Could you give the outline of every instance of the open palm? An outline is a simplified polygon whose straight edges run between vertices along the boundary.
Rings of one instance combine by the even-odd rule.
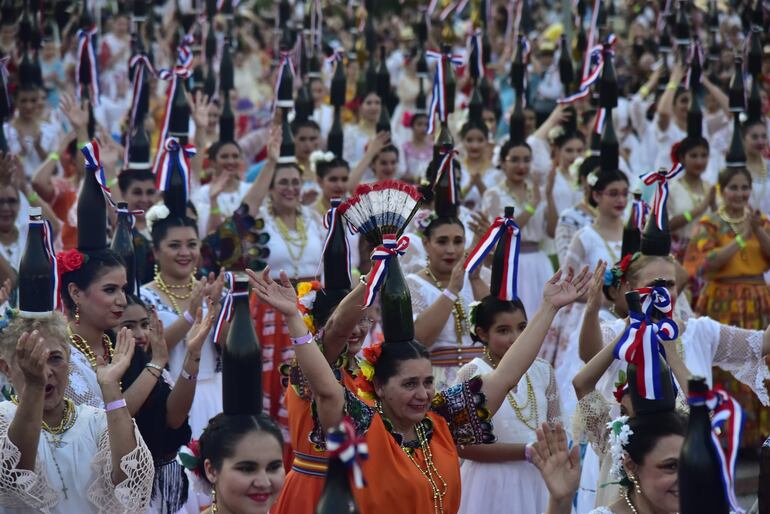
[[[563,272],[560,270],[546,283],[543,289],[543,301],[549,303],[558,309],[572,303],[585,294],[588,290],[592,275],[586,266],[574,277],[571,268],[566,277],[562,279]]]
[[[580,480],[581,470],[578,445],[574,445],[572,449],[568,449],[566,434],[560,422],[552,429],[547,423],[543,423],[541,428],[537,430],[537,440],[532,446],[532,463],[537,467],[541,474],[552,498],[561,500],[572,497],[577,490]]]
[[[97,356],[97,368],[96,370],[97,380],[100,385],[105,385],[119,382],[128,368],[134,352],[135,344],[135,340],[131,331],[126,328],[122,328],[118,334],[115,348],[111,362],[106,363],[101,356]]]
[[[284,315],[289,316],[297,311],[297,295],[285,272],[280,272],[280,283],[273,280],[270,276],[270,268],[266,267],[261,273],[257,273],[251,270],[247,270],[250,280],[250,284],[260,300],[266,303],[276,309]]]

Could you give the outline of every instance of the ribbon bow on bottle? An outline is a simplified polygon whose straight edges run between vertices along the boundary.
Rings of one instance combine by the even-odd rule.
[[[190,144],[182,146],[176,137],[168,137],[165,141],[161,152],[158,158],[155,174],[156,178],[156,188],[160,191],[166,191],[168,188],[172,170],[174,165],[177,165],[184,178],[183,182],[186,189],[186,197],[189,198],[190,194],[190,166],[189,159],[196,154],[195,146]]]
[[[643,200],[639,199],[634,199],[632,202],[632,223],[635,228],[641,232],[643,231],[647,216],[649,213],[649,207]]]
[[[518,262],[521,232],[519,227],[515,222],[514,218],[497,217],[493,223],[467,258],[464,267],[467,276],[472,274],[481,264],[502,237],[505,232],[511,232],[512,236],[505,250],[505,266],[499,295],[500,299],[510,301],[517,298],[517,288]]]
[[[659,230],[663,230],[663,215],[665,211],[667,199],[669,192],[668,181],[675,177],[684,170],[683,164],[675,161],[669,170],[664,169],[647,173],[640,176],[644,184],[649,186],[657,183],[657,190],[656,190],[652,207],[652,212],[655,217],[657,226]]]
[[[320,270],[324,261],[324,256],[329,245],[333,234],[339,223],[343,225],[343,232],[345,221],[338,210],[341,200],[340,198],[333,198],[330,204],[330,208],[324,217],[324,226],[327,230],[320,259],[316,275]],[[351,257],[348,238],[346,233],[344,241],[346,257],[344,265],[346,266],[346,272],[349,280],[352,282],[351,275]]]
[[[603,44],[598,44],[591,47],[590,51],[586,54],[586,60],[584,64],[583,75],[577,92],[564,98],[557,100],[558,104],[571,104],[578,100],[586,97],[590,92],[590,88],[600,77],[603,69],[604,63]],[[613,34],[609,34],[606,41],[610,46],[612,52],[617,44],[617,37]]]
[[[85,163],[87,170],[94,173],[96,180],[100,187],[106,199],[113,208],[117,208],[117,205],[113,199],[111,194],[111,190],[108,186],[105,172],[100,160],[100,151],[99,146],[96,140],[92,140],[91,142],[86,144],[81,150],[85,158]]]
[[[383,244],[375,248],[372,254],[371,258],[373,262],[372,267],[367,279],[364,308],[371,306],[378,292],[384,281],[390,261],[393,258],[404,254],[409,245],[409,239],[406,235],[397,239],[397,236],[393,234],[383,234]]]
[[[745,512],[737,501],[734,488],[735,468],[741,438],[743,423],[743,412],[738,402],[719,387],[708,391],[705,395],[692,392],[688,394],[688,405],[693,406],[701,406],[706,405],[713,413],[711,421],[712,428],[711,437],[715,451],[720,463],[721,475],[727,498],[732,512],[741,513]],[[726,437],[726,451],[724,451],[719,439],[719,431]]]
[[[448,193],[449,197],[448,200],[454,205],[458,205],[460,201],[459,192],[457,191],[455,175],[455,157],[460,154],[457,150],[453,149],[447,152],[442,152],[442,157],[439,163],[434,184],[435,189],[445,172],[449,174],[448,179],[449,186]]]
[[[226,272],[224,277],[226,284],[227,292],[222,302],[222,306],[213,329],[213,341],[217,344],[221,344],[220,340],[225,323],[231,321],[233,312],[233,300],[235,297],[248,296],[248,291],[235,292],[234,289],[235,280],[232,272]]]
[[[629,312],[631,322],[615,346],[613,354],[616,359],[636,365],[637,369],[636,380],[637,389],[640,395],[646,399],[655,400],[663,398],[663,386],[660,375],[661,366],[660,359],[656,356],[660,354],[665,358],[666,354],[660,340],[672,341],[678,337],[678,326],[671,318],[665,318],[657,322],[652,320],[652,312],[656,309],[668,316],[672,311],[672,304],[668,291],[662,287],[639,289],[642,302],[642,312]]]
[[[337,430],[330,430],[327,435],[326,446],[329,458],[338,458],[348,469],[352,473],[355,486],[359,489],[363,488],[366,484],[363,474],[361,463],[368,458],[368,447],[364,438],[357,435],[353,424],[349,417],[345,417]]]
[[[157,167],[157,159],[160,153],[161,147],[167,139],[172,110],[172,106],[176,93],[177,87],[184,87],[183,81],[192,76],[192,70],[188,67],[176,65],[173,69],[163,68],[158,73],[158,78],[169,82],[166,92],[166,102],[163,119],[161,125],[160,135],[158,141],[158,150],[156,156],[156,169]]]

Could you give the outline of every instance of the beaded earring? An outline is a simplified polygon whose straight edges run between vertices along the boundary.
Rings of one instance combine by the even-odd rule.
[[[76,305],[75,316],[75,322],[76,326],[79,326],[80,324],[80,314],[79,305]]]
[[[629,478],[633,484],[636,492],[639,496],[640,495],[642,494],[641,488],[638,480],[636,476],[632,474],[633,475],[629,475]]]
[[[212,506],[212,513],[217,513],[218,511],[217,503],[216,498],[216,492],[214,487],[213,486],[211,490]]]

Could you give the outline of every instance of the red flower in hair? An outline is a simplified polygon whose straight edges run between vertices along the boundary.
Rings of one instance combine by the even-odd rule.
[[[624,273],[625,273],[633,260],[633,254],[626,254],[622,259],[620,262],[618,266],[620,270]]]
[[[376,343],[369,347],[363,349],[363,356],[370,364],[374,366],[380,357],[382,352],[382,343]]]
[[[82,267],[85,262],[85,256],[76,249],[72,249],[57,254],[56,258],[58,267],[60,273],[66,273],[78,270]]]
[[[613,394],[618,404],[619,403],[620,404],[624,395],[627,391],[628,386],[627,382],[625,382],[621,384],[618,384],[616,388],[613,392]]]

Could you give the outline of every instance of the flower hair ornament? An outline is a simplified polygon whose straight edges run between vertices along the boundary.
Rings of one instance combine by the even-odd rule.
[[[551,144],[555,144],[556,139],[560,137],[565,134],[565,130],[563,126],[559,125],[554,127],[548,131],[547,136],[548,139]]]
[[[642,253],[637,252],[633,254],[626,254],[621,260],[621,261],[611,268],[605,270],[604,277],[604,285],[608,287],[615,287],[619,286],[629,267]]]
[[[587,156],[583,155],[578,157],[577,157],[569,167],[568,170],[569,175],[576,185],[578,182],[579,174],[579,170]]]
[[[612,466],[609,473],[609,477],[621,486],[630,487],[632,483],[626,474],[623,464],[626,453],[624,448],[629,444],[630,436],[634,434],[628,423],[629,416],[622,416],[606,424],[609,431],[608,437],[610,445],[610,451]]]
[[[333,152],[324,152],[319,150],[315,150],[310,154],[309,159],[310,168],[315,175],[317,172],[317,164],[320,162],[327,163],[333,161],[336,157]]]
[[[598,174],[596,171],[592,171],[594,172],[589,173],[586,178],[586,182],[593,188],[596,184],[598,181]]]
[[[312,313],[313,306],[317,297],[317,293],[321,288],[321,283],[316,280],[312,281],[300,282],[297,286],[297,294],[298,298],[297,302],[297,306],[301,313],[304,322],[311,334],[316,334],[316,329]]]
[[[626,372],[623,370],[619,370],[618,375],[618,380],[614,383],[615,389],[613,392],[614,397],[618,404],[620,404],[624,395],[628,390],[628,384]]]
[[[438,217],[434,211],[430,209],[420,209],[416,214],[413,221],[418,229],[419,233],[424,236],[425,232],[432,222],[438,218]]]
[[[88,260],[88,256],[75,249],[71,249],[66,251],[58,253],[56,256],[57,264],[59,273],[62,274],[76,271],[82,267]]]
[[[154,224],[159,221],[164,220],[169,217],[170,213],[169,208],[165,204],[161,203],[157,203],[150,208],[145,215],[145,218],[148,229],[151,231]]]
[[[472,301],[469,306],[469,329],[471,334],[476,335],[476,328],[477,320],[478,308],[482,301]]]
[[[371,346],[363,349],[363,358],[359,360],[359,369],[357,372],[355,382],[357,395],[364,400],[375,401],[376,397],[374,389],[373,381],[375,374],[375,366],[381,355],[382,351],[382,343],[376,343]]]

